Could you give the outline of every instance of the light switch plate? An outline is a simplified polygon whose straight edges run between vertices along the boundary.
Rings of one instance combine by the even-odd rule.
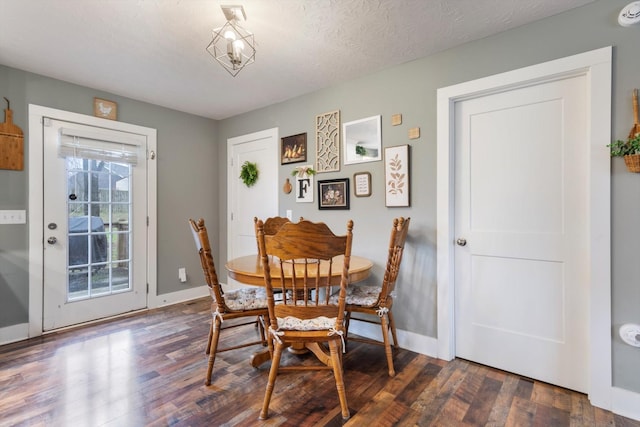
[[[26,210],[0,210],[0,224],[26,224]]]

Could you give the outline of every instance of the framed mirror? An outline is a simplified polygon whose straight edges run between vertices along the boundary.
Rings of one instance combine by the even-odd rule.
[[[344,123],[343,126],[343,152],[344,164],[354,164],[367,162],[378,161],[382,159],[381,140],[381,116],[378,115],[362,119]]]

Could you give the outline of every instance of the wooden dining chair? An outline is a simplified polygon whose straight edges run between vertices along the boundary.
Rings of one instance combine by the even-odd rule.
[[[395,376],[395,371],[393,361],[393,353],[389,337],[391,331],[394,349],[398,349],[398,343],[395,324],[392,312],[393,295],[402,259],[409,226],[410,218],[399,217],[394,219],[389,243],[386,267],[381,285],[359,285],[355,284],[349,287],[346,299],[346,315],[345,324],[346,332],[345,341],[351,340],[384,346],[387,360],[389,376]],[[380,325],[382,332],[382,340],[361,337],[347,336],[350,320],[356,320]],[[354,317],[353,313],[361,313],[372,316],[364,317]]]
[[[315,223],[305,220],[295,223],[287,222],[272,236],[265,235],[263,222],[258,219],[257,226],[269,312],[268,344],[273,356],[262,409],[258,418],[266,420],[276,378],[280,372],[290,370],[329,369],[333,371],[343,419],[348,419],[350,415],[347,403],[342,366],[345,302],[352,242],[353,221],[348,221],[346,235],[336,236],[325,223]],[[279,366],[283,349],[290,346],[303,346],[315,354],[322,363],[314,364]],[[334,303],[329,302],[333,288],[339,288],[338,297]],[[270,259],[280,271],[272,279]],[[336,269],[342,272],[338,279],[332,279],[332,272]],[[278,302],[273,296],[276,290],[281,292]],[[290,390],[292,399],[296,399],[295,390]],[[292,277],[283,282],[279,277]]]
[[[212,319],[207,345],[208,363],[205,384],[210,385],[216,354],[223,352],[261,344],[267,346],[265,331],[266,320],[268,316],[266,293],[263,288],[259,287],[244,288],[224,291],[218,280],[207,231],[203,218],[196,221],[189,219],[193,236],[200,258],[206,282],[209,288],[212,299],[211,309]],[[251,325],[258,328],[259,340],[245,342],[223,348],[218,347],[221,330]],[[251,320],[235,322],[228,326],[222,327],[224,321],[239,318],[246,318]]]
[[[263,226],[264,234],[268,236],[275,234],[281,227],[284,224],[291,221],[285,217],[276,216],[274,217],[269,217],[263,221]],[[259,254],[260,252],[257,229],[258,218],[254,216],[254,225],[257,245]]]

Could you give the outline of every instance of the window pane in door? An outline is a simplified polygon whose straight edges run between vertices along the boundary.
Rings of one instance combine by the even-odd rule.
[[[131,204],[131,165],[91,159],[66,158],[67,174],[68,236],[68,301],[97,297],[131,290],[131,261],[129,257],[131,240],[130,220]]]

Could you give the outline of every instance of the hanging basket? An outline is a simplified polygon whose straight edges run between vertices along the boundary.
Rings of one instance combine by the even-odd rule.
[[[640,154],[633,154],[631,155],[625,155],[624,158],[625,163],[629,172],[640,173]]]

